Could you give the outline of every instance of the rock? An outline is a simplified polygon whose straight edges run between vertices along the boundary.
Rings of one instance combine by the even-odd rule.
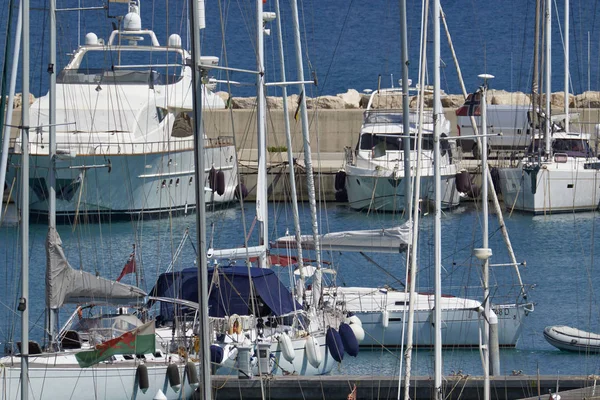
[[[346,93],[341,94],[337,94],[337,97],[341,98],[344,101],[346,110],[347,109],[355,109],[360,108],[361,96],[357,90],[353,89],[349,89]]]
[[[531,104],[529,96],[522,92],[508,92],[504,90],[488,90],[488,104],[499,105],[529,105]]]
[[[461,106],[464,102],[464,97],[461,95],[447,95],[441,98],[442,106],[445,108],[457,108]]]
[[[369,100],[371,96],[371,95],[370,91],[369,93],[362,93],[360,94],[360,98],[359,107],[365,109],[367,108]]]
[[[372,106],[373,109],[402,109],[402,95],[398,93],[399,94],[391,94],[383,96],[374,96]]]
[[[13,109],[20,109],[22,106],[22,93],[16,93],[13,100]],[[32,93],[29,96],[29,103],[30,105],[34,103],[35,99],[35,98]],[[8,97],[7,100],[8,102]]]
[[[226,105],[229,98],[229,94],[228,92],[220,91],[215,93],[215,94],[221,98]]]
[[[256,98],[254,97],[233,97],[231,101],[231,108],[234,109],[251,109],[256,107]]]
[[[598,92],[589,91],[575,96],[575,108],[600,108],[600,93]]]
[[[340,97],[334,96],[321,96],[314,99],[312,98],[307,98],[307,109],[313,109],[317,107],[320,109],[345,109],[345,103]]]

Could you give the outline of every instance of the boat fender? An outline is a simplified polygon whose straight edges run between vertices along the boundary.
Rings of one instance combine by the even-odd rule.
[[[178,367],[174,364],[170,364],[167,368],[166,373],[169,383],[170,386],[176,393],[180,391],[181,385],[181,380]]]
[[[359,344],[355,334],[351,327],[347,324],[342,322],[339,327],[339,333],[341,337],[344,349],[349,356],[356,357],[358,354],[359,348]]]
[[[208,175],[208,185],[210,189],[214,192],[216,189],[216,175],[217,173],[214,167],[211,167],[211,168]]]
[[[344,350],[344,346],[340,335],[338,331],[331,327],[328,327],[326,335],[326,345],[329,351],[332,356],[337,362],[341,362],[343,360]]]
[[[222,196],[225,192],[225,175],[223,171],[219,170],[216,175],[216,183],[215,187],[216,193],[220,196]]]
[[[141,391],[145,394],[147,391],[149,387],[149,383],[148,370],[146,365],[144,364],[140,364],[137,368],[136,373],[136,377],[138,382],[138,386]]]
[[[490,174],[491,176],[494,189],[497,194],[501,194],[500,178],[499,169],[496,167],[492,167],[490,170]]]
[[[389,312],[386,310],[385,309],[382,313],[382,324],[383,328],[388,328],[389,324]]]
[[[188,361],[185,368],[186,377],[189,384],[192,388],[196,388],[199,386],[197,370],[195,365],[192,361]]]
[[[306,356],[310,364],[315,368],[319,368],[322,362],[322,357],[317,340],[313,336],[307,335],[305,342],[305,350]]]
[[[242,321],[239,315],[235,314],[233,314],[229,317],[228,326],[228,333],[231,335],[235,333],[239,335],[242,331]]]
[[[469,172],[465,170],[460,172],[456,174],[455,179],[455,185],[457,190],[462,193],[467,193],[469,190],[471,186],[471,180]]]
[[[345,189],[346,177],[346,172],[341,170],[336,173],[334,182],[336,191],[340,191]]]
[[[238,354],[238,350],[237,347],[232,346],[228,346],[226,347],[230,350],[229,351],[227,354],[227,358],[233,361],[236,360]],[[223,363],[225,361],[225,357],[224,359]]]
[[[293,346],[292,340],[286,332],[282,333],[278,338],[281,349],[283,355],[286,360],[291,363],[294,360],[295,356],[295,352]]]
[[[353,332],[356,338],[359,343],[363,341],[365,337],[365,332],[361,324],[350,323],[349,325]]]
[[[239,200],[241,199],[245,199],[248,195],[248,190],[244,184],[240,182],[236,189],[234,193],[235,198]]]
[[[210,348],[210,359],[212,364],[221,364],[223,361],[225,357],[224,356],[224,349],[217,345],[211,345]]]
[[[361,326],[362,326],[362,322],[359,317],[358,317],[355,315],[350,315],[346,320],[347,323],[351,325],[354,324]]]

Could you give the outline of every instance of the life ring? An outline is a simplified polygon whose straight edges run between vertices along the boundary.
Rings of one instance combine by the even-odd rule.
[[[236,314],[232,314],[229,318],[228,325],[228,332],[230,335],[235,333],[238,334],[242,333],[242,321],[240,316]]]

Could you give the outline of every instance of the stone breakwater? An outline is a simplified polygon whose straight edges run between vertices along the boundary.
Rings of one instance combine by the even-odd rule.
[[[312,109],[366,109],[371,94],[361,93],[354,89],[349,89],[346,93],[322,96],[315,98],[307,98],[307,108]],[[531,95],[523,92],[509,92],[502,90],[489,90],[488,95],[488,104],[499,105],[531,105]],[[589,108],[600,108],[600,92],[590,91],[577,95],[569,94],[569,107],[582,109]],[[402,109],[402,95],[391,95],[384,98],[376,96],[374,108],[379,109]],[[256,105],[256,97],[232,97],[230,103],[232,109],[253,109]],[[443,93],[441,99],[443,108],[459,108],[463,103],[465,98],[461,95]],[[283,97],[266,96],[267,106],[271,109],[283,109]],[[551,94],[551,103],[553,108],[564,108],[564,92],[557,92]],[[299,95],[291,95],[286,98],[289,111],[295,110],[298,104]],[[426,107],[433,107],[433,95],[427,94],[424,100]],[[216,92],[226,103],[230,95],[225,92]],[[417,96],[411,96],[410,107],[415,107],[417,103]],[[541,94],[541,105],[545,104],[545,95]]]

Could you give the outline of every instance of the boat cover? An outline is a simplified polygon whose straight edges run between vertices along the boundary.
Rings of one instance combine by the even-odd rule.
[[[208,280],[211,284],[209,290],[209,317],[223,317],[235,314],[242,315],[252,315],[251,294],[251,286],[258,300],[255,304],[257,316],[277,316],[287,314],[302,308],[293,298],[290,292],[280,281],[273,270],[253,267],[249,269],[245,266],[229,266],[208,269]],[[180,271],[161,274],[151,292],[151,296],[162,297],[169,297],[198,302],[198,272],[196,268],[188,268]],[[173,304],[161,303],[161,316],[169,321],[173,318]]]
[[[48,308],[57,309],[67,303],[77,304],[82,303],[90,303],[124,305],[140,303],[147,294],[137,287],[106,279],[85,271],[72,269],[64,253],[60,237],[55,228],[50,227],[48,233],[46,244],[47,263],[46,274],[46,300]]]
[[[320,235],[319,237],[321,248],[327,250],[339,251],[372,252],[385,252],[394,253],[406,251],[407,247],[411,240],[411,224],[407,222],[402,225],[393,228],[369,230],[357,230],[337,232]],[[296,248],[296,236],[286,236],[276,240],[276,241],[270,245],[274,248]],[[313,250],[315,246],[313,236],[311,235],[301,235],[301,243],[303,249]]]

